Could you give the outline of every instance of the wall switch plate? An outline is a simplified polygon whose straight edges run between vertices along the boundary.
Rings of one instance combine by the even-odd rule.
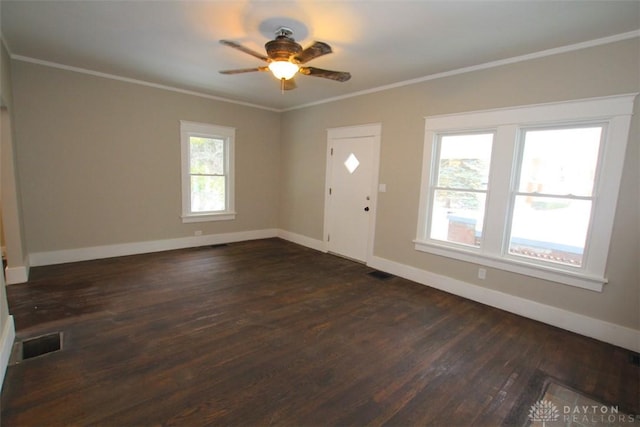
[[[379,184],[379,192],[383,193],[386,192],[386,184]]]

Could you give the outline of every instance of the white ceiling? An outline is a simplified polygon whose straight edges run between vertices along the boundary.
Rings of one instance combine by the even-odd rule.
[[[0,5],[2,35],[13,58],[44,61],[177,88],[281,110],[465,68],[605,38],[619,39],[640,35],[640,1],[542,1],[522,0],[500,1],[340,1],[318,0],[279,1],[249,0],[215,1],[61,1],[1,0]],[[217,43],[221,39],[236,41],[256,51],[264,52],[263,44],[274,37],[274,30],[283,25],[292,28],[296,39],[304,48],[316,39],[332,45],[334,53],[313,60],[306,65],[352,73],[352,79],[345,83],[307,76],[296,76],[298,89],[281,94],[278,82],[268,73],[221,75],[218,70],[263,65],[258,59]]]

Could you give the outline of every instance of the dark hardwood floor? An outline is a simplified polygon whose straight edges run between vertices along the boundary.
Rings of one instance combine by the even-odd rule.
[[[633,414],[640,414],[640,368],[631,362],[631,352],[395,277],[383,280],[371,276],[369,267],[275,239],[33,268],[29,284],[8,286],[10,310],[15,317],[18,340],[58,331],[63,333],[63,350],[9,365],[3,386],[1,422],[3,426],[113,425],[235,425],[334,426],[391,425],[395,426],[522,425],[530,407],[541,395],[542,379],[550,377],[581,392]]]

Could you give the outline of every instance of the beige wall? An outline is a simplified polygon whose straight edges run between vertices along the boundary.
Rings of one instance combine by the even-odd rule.
[[[0,96],[1,102],[3,106],[7,106],[12,104],[11,76],[10,67],[10,60],[8,52],[6,48],[2,39],[0,39]]]
[[[15,271],[22,271],[21,277],[26,275],[28,253],[24,240],[24,225],[22,220],[21,199],[18,189],[19,185],[16,169],[15,140],[15,134],[13,124],[14,117],[13,104],[13,84],[12,80],[9,55],[3,43],[2,45],[2,92],[0,92],[3,109],[2,119],[2,129],[0,141],[1,145],[1,180],[0,193],[2,214],[4,245],[7,251],[7,279],[15,279]]]
[[[9,114],[8,109],[12,102],[11,81],[10,69],[9,65],[10,63],[9,56],[1,39],[0,40],[0,107],[2,107],[4,117],[0,117],[0,126],[3,126],[0,130],[0,140],[5,139],[2,135],[6,130],[3,124],[8,119],[7,115]],[[0,335],[5,329],[9,317],[9,313],[5,285],[4,275],[0,273]],[[0,157],[4,155],[1,150],[2,144],[0,144]],[[2,176],[0,169],[0,181]],[[4,182],[0,182],[1,187]],[[0,369],[5,369],[3,365]]]
[[[425,116],[635,92],[640,91],[640,41],[635,39],[425,82],[321,105],[278,113],[17,61],[12,62],[16,143],[27,246],[30,253],[191,236],[196,229],[208,234],[278,228],[322,241],[324,204],[326,128],[378,122],[382,124],[380,182],[387,184],[387,192],[378,195],[375,253],[379,257],[627,327],[640,329],[640,255],[639,182],[640,150],[638,117],[633,121],[607,271],[610,281],[602,294],[488,268],[486,281],[478,281],[476,265],[415,251],[412,241],[416,233]],[[181,119],[237,127],[237,221],[185,224],[180,221],[180,176],[179,123]]]
[[[430,81],[330,103],[285,112],[282,119],[282,187],[279,224],[280,228],[322,241],[324,203],[326,128],[380,122],[382,127],[380,182],[387,184],[387,192],[379,194],[374,252],[377,256],[432,272],[631,328],[640,329],[640,265],[639,176],[639,146],[638,117],[634,118],[624,170],[607,272],[610,282],[601,293],[566,286],[488,268],[487,281],[478,281],[476,265],[416,251],[412,242],[416,235],[425,116],[636,92],[640,91],[640,44],[638,38],[615,43]]]
[[[279,113],[113,80],[13,60],[15,126],[26,238],[30,253],[195,236],[195,230],[201,230],[203,235],[265,229],[278,227],[280,117]],[[185,224],[181,223],[180,119],[236,127],[236,220]]]

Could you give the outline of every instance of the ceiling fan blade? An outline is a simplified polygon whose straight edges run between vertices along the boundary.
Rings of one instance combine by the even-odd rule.
[[[226,46],[228,46],[241,51],[255,57],[264,61],[268,61],[268,57],[263,54],[254,51],[235,42],[226,40],[220,40],[220,43]]]
[[[348,72],[344,72],[328,70],[321,69],[313,67],[301,67],[299,70],[300,73],[306,75],[325,78],[330,79],[341,82],[347,81],[351,78],[351,74]]]
[[[299,54],[293,58],[300,64],[304,64],[311,60],[316,58],[327,54],[332,53],[332,49],[328,44],[321,42],[316,41],[310,46],[305,49]]]
[[[263,71],[267,71],[269,67],[263,66],[265,67],[256,67],[252,68],[236,69],[218,71],[220,72],[218,73],[230,75],[231,74],[238,74],[252,72]]]
[[[297,88],[297,85],[293,78],[292,79],[286,80],[284,81],[283,85],[283,89],[286,90],[292,90]]]

